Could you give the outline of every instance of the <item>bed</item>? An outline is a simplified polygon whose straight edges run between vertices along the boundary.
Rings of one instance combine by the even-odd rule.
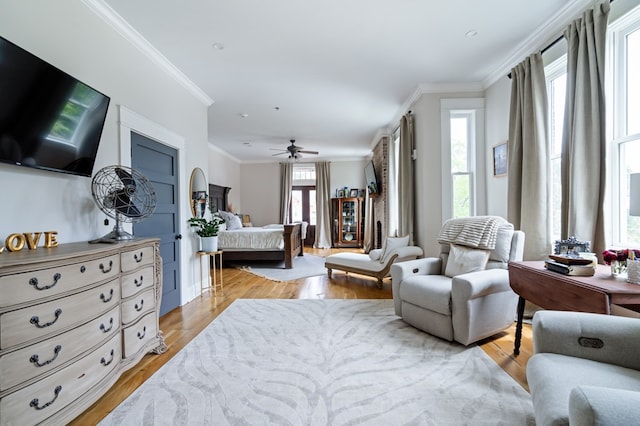
[[[238,261],[275,260],[284,262],[286,269],[292,269],[295,256],[303,256],[303,235],[301,223],[284,225],[269,225],[262,227],[246,227],[239,229],[219,231],[218,248],[224,252],[223,258],[225,262]]]
[[[288,225],[269,225],[262,227],[244,227],[237,229],[220,231],[218,237],[218,248],[224,251],[223,259],[225,263],[232,261],[250,261],[263,260],[284,261],[286,270],[292,268],[295,256],[303,256],[303,244],[306,233],[306,224],[297,223]],[[224,211],[229,209],[228,194],[231,188],[213,184],[209,184],[209,199],[211,211],[216,212]]]

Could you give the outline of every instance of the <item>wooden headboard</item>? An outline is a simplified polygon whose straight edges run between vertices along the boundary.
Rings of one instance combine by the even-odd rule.
[[[216,212],[219,210],[228,211],[228,193],[231,189],[230,187],[226,187],[212,184],[209,184],[209,195],[210,209],[212,212]]]

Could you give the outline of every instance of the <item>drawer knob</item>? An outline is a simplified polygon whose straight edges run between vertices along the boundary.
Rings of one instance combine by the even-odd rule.
[[[140,252],[139,257],[138,254],[134,254],[134,258],[137,263],[140,263],[142,261],[143,257],[143,252]]]
[[[110,291],[110,294],[108,298],[103,294],[105,293],[101,293],[100,298],[104,303],[107,303],[111,301],[113,297],[114,292],[113,287]]]
[[[137,335],[137,337],[141,340],[145,337],[146,333],[146,326],[144,326],[142,332],[138,332]]]
[[[54,391],[54,395],[55,394],[52,400],[48,402],[41,406],[40,407],[38,398],[34,398],[30,403],[30,406],[37,410],[41,410],[53,404],[59,395],[62,389],[62,385],[57,385]]]
[[[41,367],[47,365],[51,363],[56,359],[62,348],[62,346],[61,345],[57,345],[54,349],[54,354],[53,358],[43,362],[39,362],[39,356],[36,354],[32,355],[29,361],[38,367]]]
[[[101,358],[100,363],[105,367],[111,364],[114,359],[114,349],[111,349],[110,353],[111,359],[108,361],[106,361],[104,357]]]
[[[113,318],[110,318],[110,324],[108,328],[103,324],[100,325],[100,330],[106,333],[110,332],[113,326]]]
[[[139,307],[137,303],[135,305],[135,309],[138,313],[139,312],[143,309],[144,300],[141,300]]]
[[[38,316],[34,316],[30,319],[30,323],[35,325],[38,328],[45,328],[52,325],[57,321],[63,311],[59,308],[57,309],[56,309],[54,313],[55,319],[50,322],[42,324],[40,324],[40,320]]]
[[[102,263],[99,265],[99,269],[105,274],[111,272],[113,265],[113,260],[109,261],[109,265],[108,269],[105,269],[105,267]]]
[[[29,284],[33,286],[36,290],[45,290],[49,289],[53,287],[57,284],[61,277],[61,273],[55,273],[53,277],[53,282],[52,284],[39,287],[39,283],[37,278],[32,278],[29,280]]]
[[[135,279],[134,278],[134,283],[136,287],[138,287],[142,286],[143,282],[143,278],[145,277],[141,276],[140,279],[141,280]]]

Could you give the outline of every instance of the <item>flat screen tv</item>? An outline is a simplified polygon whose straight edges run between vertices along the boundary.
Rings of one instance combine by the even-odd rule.
[[[373,162],[369,161],[366,165],[364,170],[365,174],[365,177],[368,193],[375,196],[379,194],[381,190],[377,177],[374,166]]]
[[[85,176],[91,176],[105,120],[110,98],[5,39],[0,36],[0,162]]]

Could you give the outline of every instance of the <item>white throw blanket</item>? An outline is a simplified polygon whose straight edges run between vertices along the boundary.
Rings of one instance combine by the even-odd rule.
[[[457,219],[451,219],[445,222],[438,237],[438,242],[444,244],[455,244],[487,250],[491,250],[495,249],[498,229],[500,225],[507,223],[506,220],[498,216],[477,216]]]

